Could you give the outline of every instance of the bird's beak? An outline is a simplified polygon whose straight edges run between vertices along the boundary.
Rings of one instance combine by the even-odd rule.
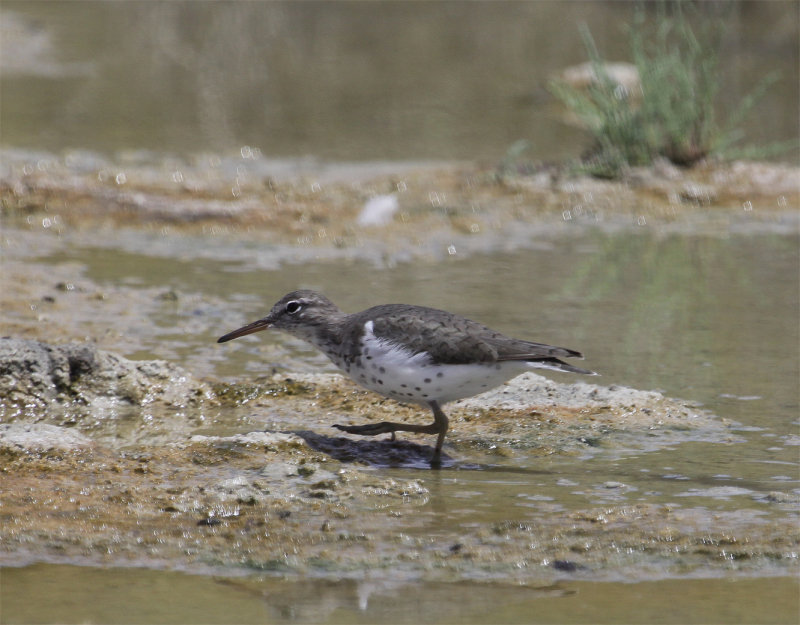
[[[222,343],[272,327],[272,322],[267,318],[263,318],[224,335],[217,340],[218,343]]]

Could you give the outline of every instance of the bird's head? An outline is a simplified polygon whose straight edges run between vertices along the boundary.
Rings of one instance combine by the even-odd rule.
[[[344,314],[328,299],[319,293],[309,290],[299,290],[290,293],[281,298],[272,308],[267,316],[226,334],[218,339],[217,343],[222,343],[269,328],[279,329],[303,339],[310,339],[315,333],[317,328],[331,322],[332,317]]]

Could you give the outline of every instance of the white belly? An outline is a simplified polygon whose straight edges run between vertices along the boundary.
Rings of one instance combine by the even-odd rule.
[[[425,352],[414,354],[399,346],[374,337],[370,321],[366,325],[361,347],[364,355],[348,368],[334,357],[333,361],[358,383],[366,388],[398,401],[425,404],[432,401],[442,404],[481,393],[501,384],[530,368],[529,362],[507,361],[498,363],[443,365],[433,363],[429,355]]]
[[[373,374],[366,370],[364,378],[359,377],[355,379],[365,387],[396,400],[424,404],[434,400],[440,404],[475,395],[495,387],[523,372],[525,367],[516,362],[512,367],[505,363],[499,366],[493,364],[443,365],[430,365],[414,369],[401,367],[395,368],[383,366],[384,373]]]

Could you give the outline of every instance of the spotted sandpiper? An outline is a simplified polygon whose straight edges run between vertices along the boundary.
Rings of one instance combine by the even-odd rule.
[[[561,357],[582,357],[581,353],[570,349],[510,338],[479,323],[446,311],[418,306],[399,304],[379,305],[357,313],[346,314],[322,294],[309,290],[299,290],[287,294],[274,305],[268,315],[219,338],[221,343],[269,328],[279,329],[310,343],[327,355],[339,368],[363,387],[400,402],[420,404],[432,408],[434,422],[428,425],[381,422],[355,426],[333,425],[344,432],[369,436],[404,431],[438,435],[431,464],[440,464],[442,446],[448,427],[448,419],[441,408],[443,404],[489,390],[526,371],[536,368],[591,375],[597,374],[561,361]]]

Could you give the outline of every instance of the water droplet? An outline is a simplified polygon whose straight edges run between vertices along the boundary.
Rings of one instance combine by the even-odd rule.
[[[562,212],[562,218],[564,221],[568,221],[572,219],[572,215],[570,210],[566,210]]]
[[[124,172],[120,172],[116,174],[115,179],[116,184],[121,185],[125,184],[127,181],[127,177],[125,173]]]
[[[473,233],[479,233],[480,231],[480,225],[476,223],[474,223],[470,225],[470,232]]]
[[[440,195],[439,193],[435,192],[429,192],[429,200],[432,206],[437,207],[441,206],[443,203],[444,194]]]
[[[242,159],[253,159],[253,151],[251,147],[246,145],[241,147],[240,151]]]
[[[645,226],[647,222],[645,216],[639,216],[637,223],[640,226]]]
[[[742,206],[744,211],[752,211],[753,207],[751,201],[745,201]]]
[[[452,245],[448,246],[447,251],[449,255],[456,255],[457,253],[457,251],[455,245],[450,244]]]
[[[320,183],[316,182],[315,182],[311,184],[310,188],[312,193],[317,193],[321,191],[321,187]]]

